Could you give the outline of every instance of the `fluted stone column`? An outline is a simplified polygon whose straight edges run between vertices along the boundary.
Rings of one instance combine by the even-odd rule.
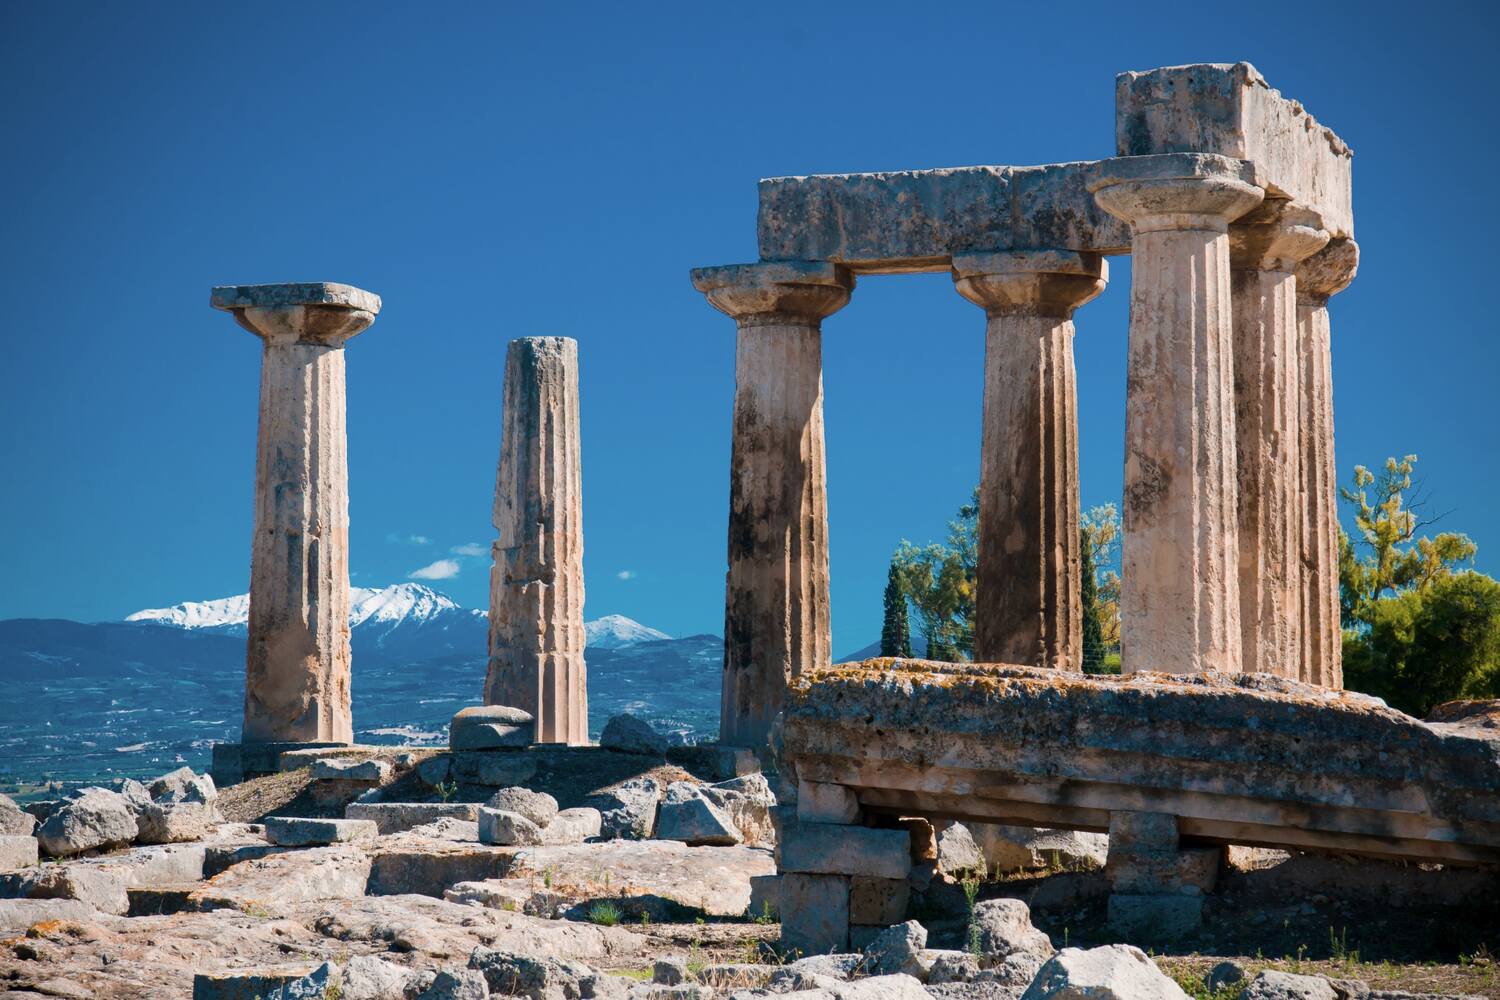
[[[826,480],[821,361],[821,320],[847,303],[854,281],[845,269],[829,263],[788,262],[752,264],[694,270],[693,283],[715,307],[738,322],[731,470],[724,669],[721,704],[721,743],[759,749],[765,745],[772,720],[782,710],[788,682],[810,667],[831,662]]]
[[[1238,502],[1239,583],[1243,670],[1298,679],[1302,654],[1302,589],[1301,548],[1303,477],[1299,433],[1302,371],[1299,358],[1295,268],[1299,262],[1322,248],[1329,241],[1316,215],[1280,199],[1268,199],[1230,227],[1231,280],[1235,354],[1234,374]]]
[[[1250,164],[1208,154],[1162,154],[1105,161],[1089,185],[1101,207],[1132,225],[1132,289],[1128,363],[1122,559],[1122,668],[1127,672],[1146,670],[1178,673],[1241,670],[1236,495],[1228,224],[1259,203],[1264,193],[1250,182]]]
[[[1303,469],[1301,554],[1303,577],[1303,636],[1300,680],[1333,688],[1343,687],[1338,565],[1337,469],[1334,454],[1334,420],[1332,392],[1330,325],[1327,306],[1330,297],[1346,288],[1357,272],[1359,246],[1351,239],[1335,239],[1320,252],[1303,261],[1296,270],[1297,320],[1302,384],[1300,430]]]
[[[505,372],[502,442],[493,513],[498,536],[493,546],[490,604],[489,664],[484,693],[485,704],[518,707],[534,716],[536,742],[580,745],[588,743],[588,724],[583,610],[584,597],[577,342],[570,338],[538,337],[510,341]]]
[[[952,265],[956,290],[987,313],[974,659],[1077,670],[1082,668],[1082,628],[1076,394],[1072,312],[1103,291],[1108,266],[1100,256],[1058,250],[956,255]]]
[[[378,295],[330,282],[218,287],[212,290],[211,305],[232,313],[238,323],[263,339],[247,652],[243,742],[352,742],[348,552],[348,499],[344,343],[371,325],[382,304]]]

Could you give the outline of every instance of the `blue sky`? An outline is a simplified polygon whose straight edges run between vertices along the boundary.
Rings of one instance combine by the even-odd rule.
[[[1489,5],[1334,6],[950,4],[265,4],[229,17],[202,6],[0,4],[0,182],[6,205],[0,251],[0,462],[0,615],[113,619],[138,608],[240,593],[247,587],[259,349],[256,340],[206,304],[212,284],[301,280],[348,281],[383,295],[384,312],[348,349],[352,565],[357,586],[391,583],[441,559],[455,560],[457,575],[432,583],[471,607],[486,601],[488,548],[505,341],[533,334],[580,340],[588,616],[620,612],[675,634],[721,630],[734,327],[689,287],[690,267],[753,260],[759,176],[1102,158],[1113,153],[1113,74],[1183,62],[1248,60],[1352,144],[1361,275],[1333,304],[1339,471],[1414,451],[1436,508],[1479,543],[1479,568],[1500,571],[1500,435],[1494,416],[1500,377],[1489,230],[1496,145],[1495,19]],[[940,275],[864,279],[851,305],[824,323],[835,653],[847,652],[877,636],[885,563],[899,539],[934,540],[978,477],[983,316]],[[1118,499],[1121,477],[1128,258],[1113,258],[1110,289],[1077,315],[1082,494],[1086,506]]]

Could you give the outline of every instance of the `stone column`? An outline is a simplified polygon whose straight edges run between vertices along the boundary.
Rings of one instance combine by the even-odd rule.
[[[1249,182],[1250,164],[1208,154],[1161,154],[1104,161],[1089,184],[1102,208],[1132,225],[1132,289],[1128,364],[1122,560],[1122,669],[1182,673],[1212,670],[1235,672],[1241,670],[1236,495],[1228,224],[1259,203],[1264,193]]]
[[[831,662],[826,480],[821,363],[821,320],[846,304],[855,281],[846,270],[830,263],[789,262],[752,264],[694,270],[693,283],[717,309],[734,318],[738,325],[731,467],[724,671],[721,704],[721,743],[758,749],[766,745],[771,722],[782,709],[788,682],[810,667]]]
[[[1076,388],[1071,313],[1103,291],[1108,267],[1100,256],[1058,250],[956,255],[952,272],[958,293],[986,310],[987,322],[974,659],[1077,670],[1082,668],[1082,638]]]
[[[1230,227],[1231,290],[1234,331],[1234,375],[1238,502],[1239,586],[1243,670],[1298,679],[1302,654],[1301,496],[1304,488],[1299,437],[1301,368],[1298,355],[1295,268],[1299,262],[1322,248],[1329,241],[1316,215],[1280,199],[1268,199]]]
[[[1297,269],[1297,320],[1302,384],[1300,424],[1303,468],[1301,555],[1303,578],[1301,681],[1342,689],[1342,655],[1338,571],[1337,469],[1334,454],[1334,421],[1332,392],[1330,323],[1327,308],[1328,299],[1348,286],[1358,269],[1358,245],[1351,239],[1334,239],[1320,252],[1302,262]]]
[[[577,342],[569,338],[541,337],[511,340],[506,362],[501,452],[492,521],[499,534],[493,546],[490,605],[489,663],[484,694],[485,704],[517,707],[533,715],[537,743],[587,744],[588,726],[583,609],[584,597]]]
[[[232,313],[239,324],[263,339],[247,654],[243,742],[352,742],[348,554],[348,499],[344,343],[371,325],[382,304],[378,295],[331,282],[218,287],[212,290],[211,305]]]

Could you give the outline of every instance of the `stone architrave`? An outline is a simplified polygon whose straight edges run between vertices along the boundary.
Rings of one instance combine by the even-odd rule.
[[[533,716],[536,742],[580,745],[588,743],[583,610],[584,597],[577,342],[569,338],[537,337],[510,341],[505,372],[503,435],[493,514],[498,537],[493,546],[490,603],[489,664],[484,693],[485,704],[518,707]]]
[[[1108,265],[1097,255],[1058,251],[1018,251],[955,256],[952,271],[958,293],[986,310],[987,324],[974,657],[978,660],[1072,669],[1082,668],[1082,639],[1076,389],[1072,312],[1104,290]]]
[[[766,745],[771,723],[782,708],[788,683],[806,669],[831,662],[826,480],[821,355],[821,320],[847,303],[854,281],[846,269],[830,263],[783,262],[695,269],[692,282],[714,307],[735,319],[738,325],[732,447],[724,662],[720,743],[759,749]]]
[[[344,344],[371,324],[382,305],[378,295],[330,282],[216,287],[210,301],[263,340],[243,735],[243,742],[352,742],[348,552],[348,492]]]
[[[1303,470],[1301,543],[1303,619],[1300,680],[1337,689],[1343,687],[1338,565],[1337,471],[1335,462],[1331,361],[1331,331],[1327,307],[1329,298],[1349,286],[1358,268],[1358,245],[1351,239],[1339,239],[1299,264],[1296,274],[1297,318],[1301,380],[1300,446]]]
[[[1132,225],[1132,285],[1128,365],[1122,561],[1122,670],[1180,673],[1241,670],[1231,301],[1228,224],[1260,203],[1264,192],[1249,182],[1253,170],[1244,162],[1208,154],[1164,154],[1103,161],[1090,185],[1101,207]]]
[[[1231,294],[1234,329],[1234,364],[1240,612],[1243,670],[1299,679],[1302,654],[1301,510],[1304,490],[1299,431],[1302,375],[1298,339],[1295,268],[1299,262],[1322,248],[1329,240],[1316,215],[1280,199],[1269,199],[1230,227]]]

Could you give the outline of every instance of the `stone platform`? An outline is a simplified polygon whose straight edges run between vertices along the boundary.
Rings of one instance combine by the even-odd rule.
[[[809,672],[795,683],[785,720],[784,754],[800,782],[840,786],[867,816],[911,815],[1105,832],[1124,813],[1175,816],[1178,835],[1188,844],[1232,844],[1454,864],[1500,865],[1500,732],[1466,721],[1424,724],[1364,695],[1255,674],[1097,676],[1021,667],[878,659]]]

